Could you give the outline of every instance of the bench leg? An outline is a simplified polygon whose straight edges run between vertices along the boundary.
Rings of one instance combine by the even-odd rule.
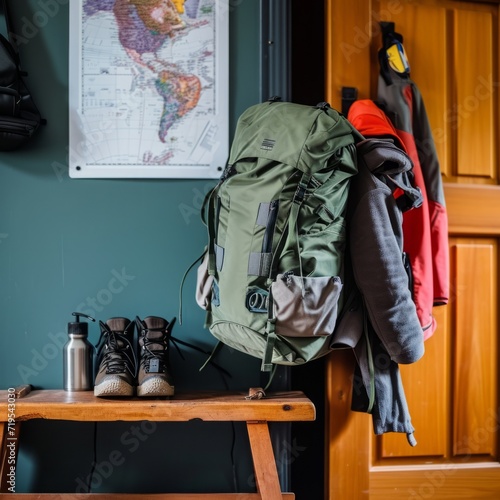
[[[276,464],[271,441],[267,422],[247,422],[247,426],[256,478],[257,489],[261,496],[261,500],[272,500],[283,499],[282,495],[279,480]]]

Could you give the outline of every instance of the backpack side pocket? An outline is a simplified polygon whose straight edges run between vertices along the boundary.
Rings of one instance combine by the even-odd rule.
[[[208,271],[208,252],[205,252],[203,259],[199,266],[197,270],[196,295],[196,302],[202,309],[206,310],[210,309],[212,286],[214,278]]]
[[[339,277],[301,277],[286,273],[279,274],[275,282],[271,284],[274,313],[276,321],[276,334],[287,337],[310,337],[331,335],[334,330],[337,318],[339,297],[343,286]]]

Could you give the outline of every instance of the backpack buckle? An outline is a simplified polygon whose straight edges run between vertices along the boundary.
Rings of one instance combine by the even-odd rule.
[[[227,164],[225,167],[223,172],[220,178],[220,181],[223,182],[233,175],[236,174],[236,169],[233,164]]]
[[[271,103],[278,102],[282,101],[282,98],[280,96],[276,96],[276,95],[271,97],[266,101],[269,102],[271,105]]]
[[[300,204],[303,200],[308,186],[301,183],[297,187],[293,200],[294,203],[296,203]]]
[[[315,107],[324,111],[326,111],[331,108],[330,104],[327,102],[319,102]]]
[[[263,313],[268,312],[268,299],[269,295],[267,291],[256,287],[252,287],[247,291],[246,300],[246,305],[247,309],[251,312],[258,313]]]

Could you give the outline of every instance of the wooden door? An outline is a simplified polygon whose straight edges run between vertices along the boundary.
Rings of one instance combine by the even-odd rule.
[[[327,0],[327,98],[339,110],[341,86],[357,86],[360,98],[375,98],[378,67],[376,54],[381,44],[379,21],[393,21],[403,37],[412,75],[424,98],[439,156],[449,220],[450,269],[451,291],[449,305],[433,309],[439,326],[426,345],[426,354],[416,364],[400,367],[418,444],[412,449],[400,433],[374,437],[369,415],[350,412],[352,359],[349,353],[335,353],[327,361],[327,436],[326,492],[329,499],[462,499],[500,498],[499,417],[499,291],[500,200],[499,157],[499,48],[500,4],[496,1],[410,0]]]

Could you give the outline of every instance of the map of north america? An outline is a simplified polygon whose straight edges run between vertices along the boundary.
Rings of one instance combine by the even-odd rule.
[[[217,105],[215,37],[216,21],[215,0],[83,0],[82,39],[82,120],[88,136],[98,129],[104,134],[104,139],[95,141],[87,147],[94,165],[167,165],[171,163],[188,166],[210,163],[217,148],[217,125],[211,118]]]

